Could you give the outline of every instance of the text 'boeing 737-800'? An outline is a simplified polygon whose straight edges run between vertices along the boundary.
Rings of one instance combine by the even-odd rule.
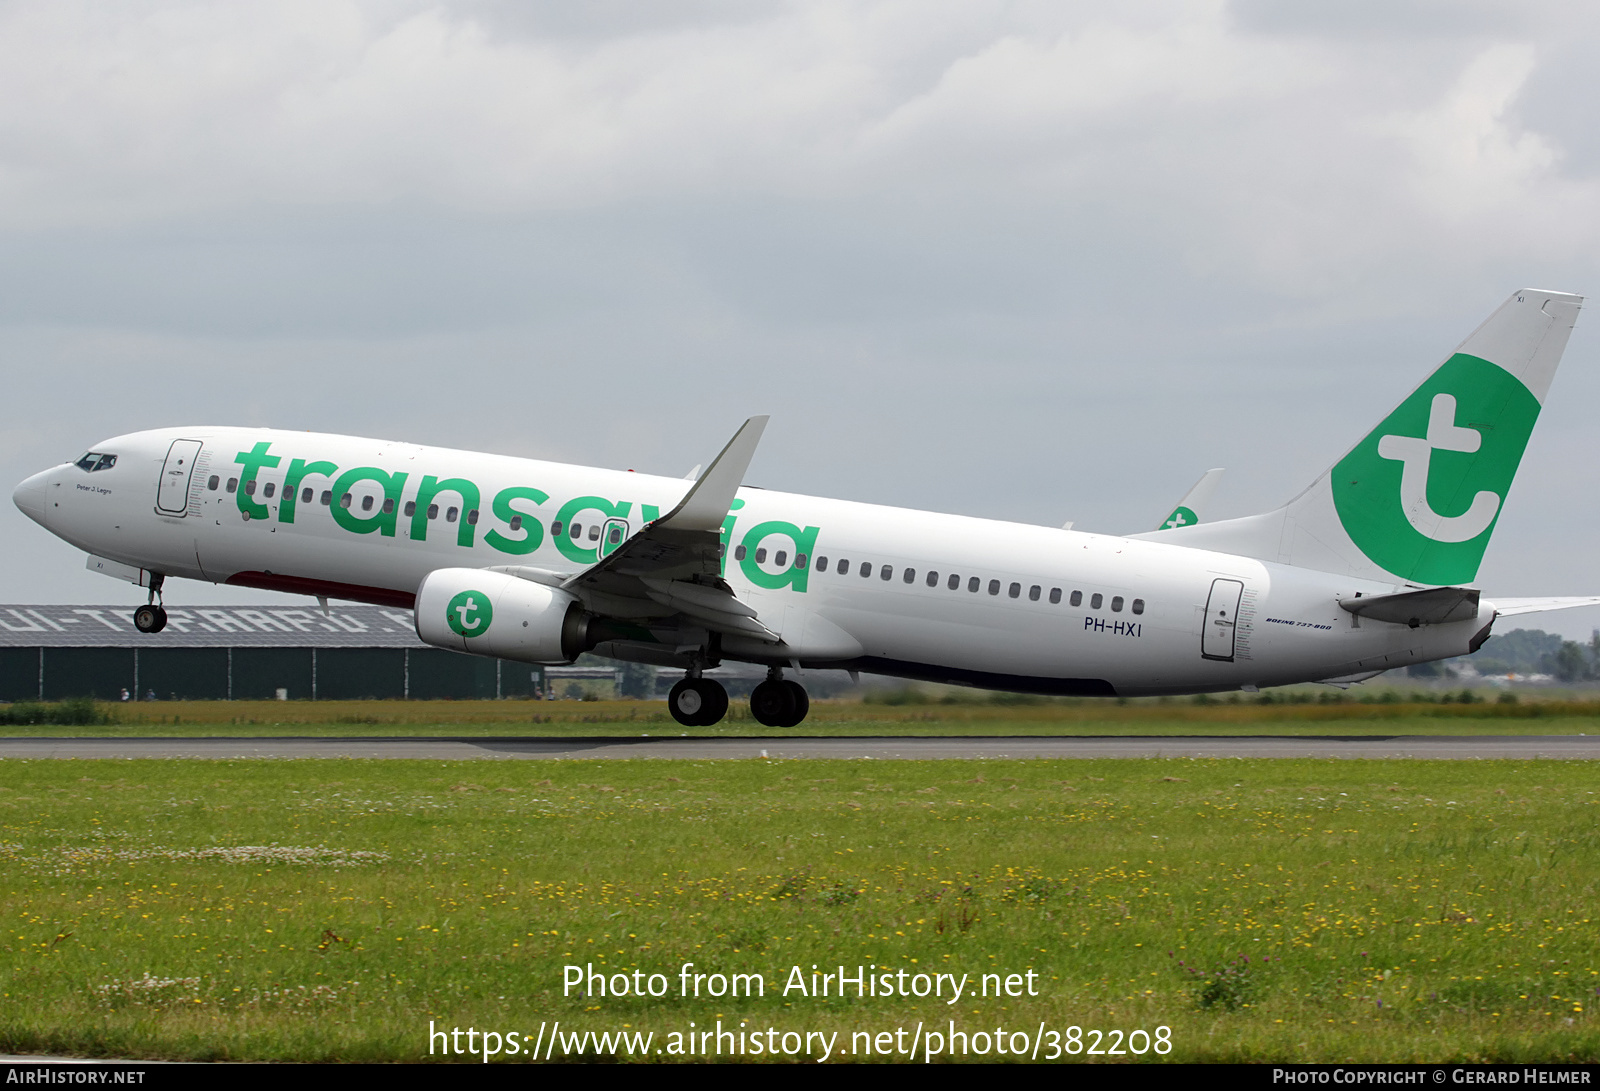
[[[772,492],[742,485],[767,418],[753,416],[693,481],[344,436],[230,427],[168,428],[119,436],[16,487],[15,504],[50,532],[90,554],[89,567],[150,588],[134,624],[147,633],[163,628],[162,588],[170,576],[413,609],[418,637],[436,647],[539,664],[566,664],[585,652],[684,670],[668,701],[674,718],[689,727],[717,723],[729,705],[725,689],[702,673],[726,660],[766,665],[770,674],[750,698],[754,718],[769,726],[795,726],[807,715],[807,694],[785,669],[832,668],[1039,694],[1127,696],[1236,690],[1309,681],[1355,681],[1394,667],[1467,654],[1481,646],[1497,616],[1599,603],[1600,597],[1486,601],[1471,587],[1582,302],[1572,294],[1519,290],[1338,462],[1287,505],[1260,515],[1206,523],[1193,514],[1216,471],[1156,531],[1120,537]]]

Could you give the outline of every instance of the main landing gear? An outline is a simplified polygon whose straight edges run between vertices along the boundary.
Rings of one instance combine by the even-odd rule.
[[[766,680],[756,686],[751,695],[750,703],[752,716],[764,726],[786,728],[796,726],[804,720],[809,710],[809,698],[805,689],[797,682],[783,679],[781,669],[772,666]]]
[[[712,726],[725,716],[729,703],[727,692],[718,681],[702,677],[698,669],[692,669],[690,674],[673,686],[668,697],[669,712],[679,724],[689,727]],[[809,710],[809,697],[804,688],[794,681],[783,679],[780,668],[769,669],[768,678],[754,688],[750,701],[751,713],[758,722],[767,727],[795,727],[804,720]]]
[[[167,614],[160,600],[164,576],[158,573],[152,573],[150,579],[149,601],[134,612],[133,618],[136,629],[141,633],[152,634],[162,631],[167,623]]]
[[[681,680],[671,688],[668,698],[669,710],[676,721],[684,726],[697,727],[709,726],[718,722],[725,716],[729,702],[727,692],[718,681],[701,677],[696,670],[692,675]]]

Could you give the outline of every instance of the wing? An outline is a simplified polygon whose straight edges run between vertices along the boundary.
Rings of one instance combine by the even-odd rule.
[[[777,645],[781,638],[760,621],[754,609],[737,599],[722,576],[723,526],[769,417],[762,415],[748,419],[676,506],[664,516],[648,524],[610,554],[582,572],[568,576],[526,566],[504,566],[496,570],[559,587],[575,594],[594,615],[647,625],[681,617],[715,633],[739,634]]]
[[[1181,526],[1192,525],[1201,521],[1224,472],[1224,468],[1214,468],[1205,472],[1201,478],[1178,503],[1162,523],[1156,528],[1156,532]]]

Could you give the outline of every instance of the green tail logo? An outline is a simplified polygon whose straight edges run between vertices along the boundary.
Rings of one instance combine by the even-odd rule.
[[[1446,362],[1332,470],[1334,504],[1346,532],[1371,561],[1402,579],[1437,585],[1464,583],[1473,580],[1539,413],[1539,401],[1516,377],[1486,360],[1459,353]]]

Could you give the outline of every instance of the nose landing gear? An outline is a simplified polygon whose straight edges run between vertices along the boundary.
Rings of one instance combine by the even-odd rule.
[[[152,572],[150,580],[149,601],[134,612],[133,620],[136,628],[140,633],[153,634],[162,631],[167,623],[167,614],[160,600],[162,587],[164,582],[164,575]]]
[[[783,679],[781,668],[771,667],[766,680],[755,687],[750,698],[752,717],[765,726],[786,728],[796,726],[804,720],[809,710],[809,698],[805,689],[797,682]]]

